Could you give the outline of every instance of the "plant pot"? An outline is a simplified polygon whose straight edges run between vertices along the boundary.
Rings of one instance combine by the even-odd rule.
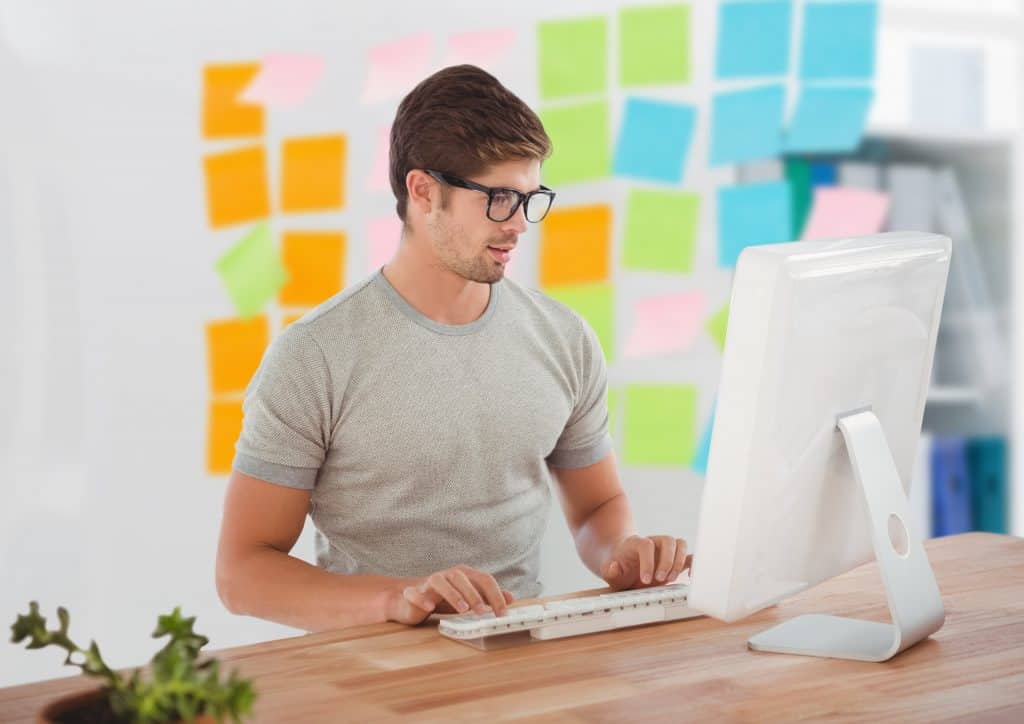
[[[43,708],[37,715],[36,724],[123,724],[123,720],[117,719],[107,705],[105,688],[98,688],[68,695],[55,700]],[[216,721],[211,715],[203,715],[192,721],[196,724],[212,724]],[[167,724],[182,724],[180,720]]]

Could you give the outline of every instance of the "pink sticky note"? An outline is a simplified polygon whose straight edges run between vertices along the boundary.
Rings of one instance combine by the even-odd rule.
[[[323,72],[324,60],[319,56],[304,54],[282,54],[270,54],[262,60],[260,71],[238,97],[240,102],[279,108],[292,108],[302,103],[308,96],[312,88]]]
[[[645,357],[667,352],[679,351],[687,348],[693,344],[700,330],[706,307],[706,296],[698,291],[649,297],[638,302],[633,307],[634,325],[623,353],[625,357],[632,358]]]
[[[447,53],[444,66],[467,63],[486,68],[490,68],[501,62],[508,54],[518,37],[518,31],[513,28],[504,28],[455,34],[449,36]]]
[[[866,189],[847,187],[816,187],[814,191],[813,205],[802,236],[804,240],[822,239],[876,233],[882,229],[889,206],[889,198],[887,194]]]
[[[398,248],[402,230],[402,221],[396,216],[390,216],[371,219],[368,225],[369,255],[369,269],[372,273],[390,261]]]
[[[433,48],[433,38],[431,33],[421,33],[376,46],[369,52],[368,71],[361,98],[363,104],[383,101],[408,92],[427,74]]]
[[[375,149],[373,166],[367,184],[368,190],[375,191],[387,190],[390,186],[389,176],[390,125],[377,129]]]

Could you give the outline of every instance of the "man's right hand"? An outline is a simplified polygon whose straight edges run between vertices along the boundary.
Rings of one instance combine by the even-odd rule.
[[[506,615],[508,605],[514,601],[513,593],[501,589],[495,579],[487,573],[460,564],[425,577],[415,584],[406,586],[392,594],[388,609],[388,620],[411,625],[419,624],[432,613],[466,613],[470,611],[485,613],[493,610],[496,616]]]

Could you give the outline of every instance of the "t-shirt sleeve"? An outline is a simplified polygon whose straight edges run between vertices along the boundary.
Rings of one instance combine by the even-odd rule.
[[[578,364],[577,375],[578,385],[574,407],[553,451],[545,458],[550,466],[558,468],[577,468],[589,466],[601,460],[612,451],[612,441],[608,431],[607,370],[603,351],[595,333],[586,321],[576,316],[581,328],[580,348],[574,358]]]
[[[298,489],[313,489],[329,445],[331,412],[329,374],[322,349],[302,324],[293,324],[273,341],[265,353],[257,371],[247,387],[243,404],[243,428],[235,450],[233,469],[266,481]]]

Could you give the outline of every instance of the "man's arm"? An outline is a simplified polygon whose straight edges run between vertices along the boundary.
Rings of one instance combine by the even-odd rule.
[[[494,611],[501,616],[514,598],[510,592],[503,591],[491,575],[461,564],[420,578],[334,574],[289,555],[302,530],[312,492],[281,486],[235,471],[228,483],[216,565],[217,591],[223,603],[233,613],[258,617],[309,631],[315,631],[388,621],[417,624],[434,612]]]
[[[636,534],[630,506],[620,483],[615,463],[615,456],[612,452],[597,463],[581,468],[548,468],[557,482],[562,506],[580,558],[590,570],[616,588],[628,588],[643,584],[661,584],[675,579],[690,563],[685,541],[671,536],[642,537]]]

